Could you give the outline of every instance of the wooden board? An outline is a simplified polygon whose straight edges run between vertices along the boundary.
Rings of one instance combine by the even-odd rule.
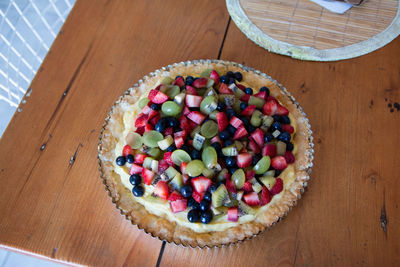
[[[97,146],[99,131],[110,108],[117,97],[144,75],[160,67],[177,61],[218,56],[228,19],[224,2],[196,1],[176,3],[157,0],[150,3],[146,1],[78,1],[72,11],[33,82],[25,104],[19,107],[23,110],[15,115],[0,142],[0,180],[2,191],[0,195],[0,246],[27,251],[58,260],[87,265],[106,266],[133,265],[144,266],[156,264],[162,243],[139,230],[122,216],[112,203],[105,190],[97,169]]]

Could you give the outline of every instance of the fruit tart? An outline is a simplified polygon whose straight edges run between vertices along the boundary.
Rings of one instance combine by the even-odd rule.
[[[313,144],[309,122],[297,103],[287,90],[267,75],[239,64],[217,60],[201,60],[184,62],[168,66],[146,76],[130,89],[114,104],[103,127],[98,150],[101,176],[111,197],[123,214],[140,228],[162,240],[193,247],[218,246],[250,238],[271,226],[284,216],[300,197],[307,183],[312,165]]]

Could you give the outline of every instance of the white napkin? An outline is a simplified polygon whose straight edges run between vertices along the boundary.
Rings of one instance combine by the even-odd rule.
[[[331,11],[332,12],[342,14],[352,7],[352,5],[351,4],[340,1],[324,0],[309,0],[311,1],[322,6],[323,7]]]

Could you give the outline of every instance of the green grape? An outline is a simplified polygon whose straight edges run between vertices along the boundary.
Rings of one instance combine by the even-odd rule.
[[[201,126],[201,133],[204,137],[209,138],[211,138],[218,134],[218,125],[214,121],[210,120],[206,122]]]
[[[202,173],[205,168],[205,167],[204,163],[200,160],[193,160],[188,163],[186,167],[186,172],[187,172],[189,176],[194,177],[198,176]]]
[[[141,109],[145,107],[149,102],[150,100],[146,97],[139,100],[139,106]]]
[[[152,148],[157,147],[158,147],[158,141],[160,141],[164,138],[162,134],[156,131],[152,130],[153,131],[148,131],[143,134],[143,143],[147,146]]]
[[[205,147],[202,152],[202,160],[207,168],[210,169],[214,167],[217,163],[218,157],[217,158],[217,153],[214,147],[210,146],[206,147]]]
[[[162,104],[161,109],[163,113],[164,114],[168,116],[175,116],[181,113],[181,108],[178,104],[173,101],[166,101],[166,102]]]
[[[163,78],[161,82],[161,84],[168,85],[172,84],[174,81],[174,79],[168,76],[167,76]]]
[[[212,71],[212,69],[207,69],[203,71],[200,75],[200,77],[206,77],[206,78],[210,77],[210,75]]]
[[[233,173],[231,178],[234,183],[236,188],[238,189],[242,188],[245,182],[245,174],[243,170],[244,169],[238,169]]]
[[[212,178],[215,174],[216,173],[212,170],[207,168],[204,168],[202,173],[205,177]]]
[[[179,86],[175,85],[174,86],[170,86],[165,90],[165,94],[170,98],[172,99],[177,95],[180,93],[180,89]]]
[[[258,110],[255,110],[252,115],[251,118],[250,122],[252,126],[258,127],[260,126],[262,121],[261,117],[262,113]]]
[[[257,163],[253,168],[256,174],[262,174],[268,170],[270,166],[270,157],[268,156],[263,156]]]
[[[134,149],[139,149],[142,145],[143,144],[141,135],[135,132],[129,132],[126,138],[127,143]]]
[[[159,158],[160,154],[161,156],[161,150],[157,147],[156,147],[149,149],[147,152],[147,154],[155,158]]]
[[[214,95],[210,95],[210,96],[205,97],[202,101],[200,105],[200,110],[202,113],[209,114],[215,110],[216,110],[217,106],[217,103],[216,98]]]
[[[191,161],[191,157],[190,156],[186,151],[180,149],[176,150],[171,154],[171,159],[175,165],[179,166],[183,163],[181,162],[189,162]]]
[[[200,125],[199,125],[195,127],[190,134],[191,138],[193,139],[196,134],[200,133],[201,127]]]

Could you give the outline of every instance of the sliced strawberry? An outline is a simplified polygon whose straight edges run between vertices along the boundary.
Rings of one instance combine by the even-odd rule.
[[[165,171],[165,170],[169,168],[170,165],[163,159],[159,161],[158,166],[158,172],[161,173]]]
[[[160,114],[156,114],[156,115],[148,121],[151,123],[154,127],[155,125],[161,117]]]
[[[248,181],[246,181],[243,186],[242,189],[242,191],[243,189],[246,193],[251,192],[253,191],[252,184]]]
[[[260,152],[260,148],[259,147],[253,139],[249,139],[249,141],[248,148],[254,152],[254,153],[258,154]]]
[[[285,107],[281,105],[278,104],[277,111],[276,109],[276,114],[281,116],[285,116],[289,114],[289,110]]]
[[[247,103],[249,101],[250,97],[250,95],[249,94],[245,94],[239,99],[242,101]]]
[[[219,88],[218,90],[220,94],[232,94],[234,93],[230,90],[232,89],[229,89],[228,85],[224,84],[226,83],[221,83]]]
[[[148,155],[142,154],[136,154],[134,158],[134,163],[139,164],[143,164],[144,160],[147,156]]]
[[[159,112],[155,110],[151,110],[149,114],[148,115],[148,119],[150,120],[154,117],[160,114],[159,113]]]
[[[232,116],[229,122],[231,125],[237,129],[241,126],[243,125],[243,121],[236,117],[237,116]]]
[[[247,86],[241,85],[243,84],[236,83],[236,86],[239,88],[244,91],[246,87]]]
[[[148,120],[148,115],[146,114],[140,113],[136,119],[135,123],[135,127],[141,127],[145,126]]]
[[[186,85],[186,90],[187,94],[192,95],[198,95],[196,88],[193,87],[189,85]]]
[[[277,102],[276,98],[272,96],[268,96],[266,100],[267,101],[273,100],[273,101]]]
[[[189,119],[197,124],[201,124],[204,120],[206,117],[205,115],[198,111],[191,111],[187,116]]]
[[[184,184],[188,184],[186,183],[188,182],[190,177],[189,176],[188,174],[182,174],[182,179]]]
[[[175,141],[175,145],[178,149],[182,147],[183,146],[185,142],[183,137],[178,137],[173,141]]]
[[[200,105],[203,99],[203,97],[201,96],[187,94],[185,100],[186,106],[189,107],[200,107]]]
[[[170,203],[170,207],[173,213],[181,212],[185,210],[186,210],[187,206],[187,199],[178,199],[180,200],[172,201]]]
[[[174,164],[171,158],[172,152],[165,152],[163,156],[163,158],[167,163],[167,164],[171,166],[174,165]]]
[[[154,126],[152,124],[148,123],[147,122],[144,128],[145,133],[146,132],[149,131],[154,130]]]
[[[237,156],[237,164],[239,168],[245,168],[250,166],[252,162],[252,155],[249,153],[242,153]]]
[[[277,156],[271,159],[271,166],[276,170],[283,170],[287,167],[287,163],[285,158],[282,156]]]
[[[271,201],[271,195],[267,188],[264,186],[262,187],[261,198],[261,206],[263,206],[267,204]]]
[[[228,120],[227,116],[225,112],[218,112],[216,115],[218,126],[220,132],[224,130],[225,130],[225,129],[228,125]]]
[[[191,181],[193,187],[195,191],[196,191],[199,193],[203,193],[207,191],[210,186],[211,186],[212,182],[209,178],[202,176],[198,176],[200,177],[193,178]]]
[[[246,107],[241,113],[242,116],[251,116],[255,110],[256,108],[256,106],[254,105],[250,105]]]
[[[187,131],[183,130],[181,131],[175,132],[174,134],[174,138],[177,138],[182,137],[184,140],[187,136]]]
[[[179,87],[183,87],[185,84],[183,77],[179,77],[181,76],[177,77],[173,83],[173,85],[178,85]]]
[[[219,136],[220,135],[217,135],[211,139],[211,145],[213,143],[217,143],[222,144],[221,140]]]
[[[123,148],[122,155],[125,157],[130,154],[133,154],[133,150],[130,145],[125,145]]]
[[[175,191],[174,191],[169,195],[168,200],[169,201],[174,201],[182,199],[184,199],[184,198],[179,192]]]
[[[278,108],[278,104],[276,100],[267,100],[267,101],[263,106],[263,113],[268,116],[270,116],[275,115]]]
[[[183,130],[187,131],[187,132],[191,131],[191,127],[189,121],[186,116],[182,115],[179,119],[180,124],[180,128]]]
[[[243,125],[239,127],[236,131],[233,138],[235,140],[239,139],[243,137],[247,136],[248,133],[244,126]]]
[[[164,136],[172,135],[173,133],[173,128],[171,127],[169,127],[165,129],[163,133]]]
[[[157,104],[161,104],[167,101],[168,100],[168,96],[167,95],[160,91],[158,91],[156,95],[155,95],[153,99],[151,99],[152,102]]]
[[[130,170],[130,175],[137,174],[138,174],[142,173],[143,167],[135,164],[132,164]]]
[[[182,112],[184,116],[188,116],[186,115],[190,113],[190,111],[189,107],[185,105]]]
[[[277,152],[277,148],[275,144],[267,144],[263,147],[262,152],[262,156],[269,156],[270,158],[275,157]]]
[[[244,200],[246,204],[248,204],[250,206],[256,206],[260,204],[260,200],[258,194],[255,192],[250,192],[252,193],[245,194],[243,197]]]
[[[180,166],[180,169],[182,174],[186,174],[186,170],[187,162],[182,162]]]
[[[228,221],[237,222],[238,220],[238,208],[236,207],[232,207],[228,209],[228,215],[227,217]]]
[[[271,188],[270,193],[273,195],[279,194],[283,189],[283,182],[281,178],[276,178],[276,181],[273,187]]]
[[[191,131],[199,125],[193,121],[189,120],[189,124],[191,128],[190,129]]]
[[[145,127],[144,126],[142,127],[138,127],[135,132],[141,135],[143,135],[143,134],[145,131]]]
[[[156,174],[152,171],[144,168],[142,170],[142,174],[143,180],[146,185],[150,185],[155,175]]]
[[[214,70],[212,70],[210,74],[210,79],[214,80],[215,85],[216,84],[219,84],[220,80],[220,77],[218,73]]]
[[[196,88],[205,88],[207,86],[208,80],[208,79],[203,77],[203,78],[196,79],[193,83],[193,86]]]
[[[200,192],[193,191],[192,196],[195,201],[199,203],[200,203],[203,198],[205,194],[204,192],[202,193],[198,193]]]
[[[226,179],[226,188],[229,192],[234,193],[236,193],[236,188],[233,181],[230,179]]]
[[[260,92],[259,92],[255,94],[254,95],[254,96],[265,100],[267,96],[266,92],[264,91]]]
[[[294,132],[294,127],[289,124],[282,124],[282,130],[288,132],[289,134],[293,134]]]
[[[142,109],[142,113],[147,114],[148,114],[153,110],[147,105]]]
[[[246,171],[245,173],[245,177],[246,181],[251,179],[255,177],[255,171],[251,169],[251,170]]]
[[[291,151],[286,151],[284,155],[284,157],[287,163],[290,164],[295,162],[295,158]]]
[[[157,94],[159,91],[157,88],[159,88],[162,86],[160,84],[159,87],[150,91],[148,97],[148,98],[151,102],[153,98],[154,99]]]
[[[264,143],[264,134],[262,130],[258,128],[251,134],[251,136],[255,142],[256,142],[259,147],[262,147]]]
[[[167,183],[165,181],[159,180],[154,189],[154,194],[159,197],[166,200],[168,199],[169,189]]]

